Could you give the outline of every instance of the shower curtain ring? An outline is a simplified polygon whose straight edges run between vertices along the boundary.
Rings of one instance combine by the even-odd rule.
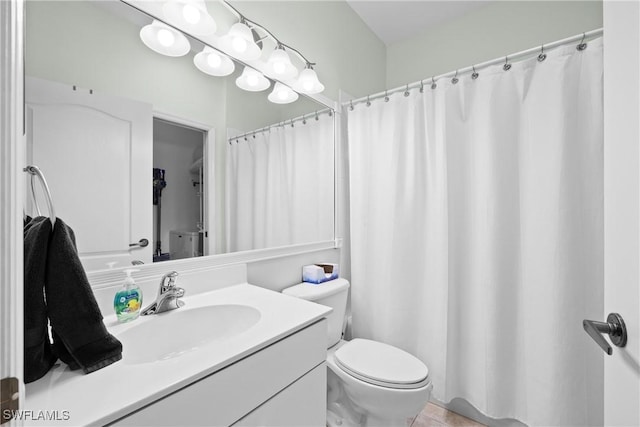
[[[384,101],[387,102],[388,102],[390,98],[389,98],[387,90],[385,90],[385,94]]]
[[[503,70],[506,71],[510,70],[512,66],[512,65],[508,63],[508,56],[506,56],[505,59],[505,64],[503,66]]]
[[[458,76],[458,71],[457,69],[453,78],[452,77],[451,83],[455,85],[456,84],[460,81],[459,80],[457,76]]]
[[[437,85],[435,81],[434,76],[432,76],[431,83],[432,81],[431,85],[431,89],[433,90],[437,88]]]
[[[354,110],[353,102],[351,99],[350,102],[349,110],[352,111]]]
[[[405,97],[408,97],[410,94],[409,90],[409,86],[407,83],[406,88],[404,94]]]
[[[424,84],[422,80],[420,82],[420,87],[419,92],[422,93],[424,92]]]
[[[315,120],[317,121],[319,120],[318,113],[319,112],[315,111]]]
[[[587,47],[587,43],[584,42],[586,35],[586,33],[583,33],[583,35],[580,44],[578,44],[576,48],[578,51],[582,51],[586,49]]]
[[[367,99],[366,106],[369,107],[371,106],[370,97],[368,94]]]
[[[537,58],[538,62],[542,62],[546,59],[547,55],[544,52],[544,45],[542,45],[541,48],[541,52],[538,56]]]
[[[472,68],[473,72],[471,76],[473,80],[477,79],[479,77],[479,73],[475,70],[475,66],[472,66]]]
[[[302,124],[305,125],[306,125],[307,122],[306,121],[305,115],[303,115],[302,118]]]

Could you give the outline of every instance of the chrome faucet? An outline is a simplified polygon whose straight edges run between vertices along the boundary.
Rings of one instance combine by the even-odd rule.
[[[141,315],[147,315],[156,314],[175,309],[183,306],[184,302],[178,299],[184,296],[185,292],[184,288],[177,287],[175,283],[178,274],[175,270],[164,275],[161,280],[156,301],[141,311]]]

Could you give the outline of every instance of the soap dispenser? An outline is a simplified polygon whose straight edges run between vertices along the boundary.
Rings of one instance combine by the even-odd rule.
[[[123,322],[127,322],[135,319],[139,316],[142,303],[142,292],[130,274],[140,270],[133,269],[126,269],[124,271],[126,277],[120,290],[116,294],[114,300],[114,308],[118,321]]]

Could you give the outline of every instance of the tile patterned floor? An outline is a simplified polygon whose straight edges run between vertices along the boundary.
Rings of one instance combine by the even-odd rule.
[[[481,424],[432,403],[428,403],[422,411],[413,421],[410,425],[410,427],[487,427]]]

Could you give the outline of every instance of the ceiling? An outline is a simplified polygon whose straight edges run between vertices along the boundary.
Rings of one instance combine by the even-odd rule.
[[[374,33],[387,45],[409,38],[428,28],[459,17],[474,9],[486,5],[490,0],[473,0],[469,1],[447,0],[415,0],[411,1],[397,0],[346,0],[351,7]]]

